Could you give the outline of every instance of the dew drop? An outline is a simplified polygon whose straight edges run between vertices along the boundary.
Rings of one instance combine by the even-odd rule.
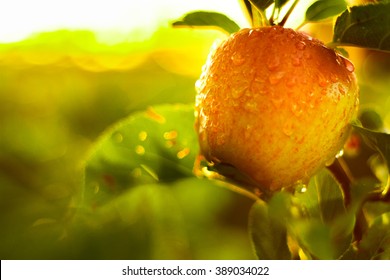
[[[305,42],[301,41],[300,41],[295,44],[297,45],[295,45],[298,50],[303,50],[307,47],[306,46]]]
[[[302,115],[303,111],[301,107],[299,107],[299,105],[295,103],[292,103],[291,110],[296,117],[298,117]]]
[[[326,78],[321,77],[320,76],[319,81],[318,83],[320,87],[326,87],[328,84],[329,83],[328,80],[324,79]]]
[[[175,144],[177,142],[170,140],[169,140],[165,142],[165,146],[168,148],[172,148]]]
[[[190,154],[190,150],[189,148],[185,148],[183,149],[177,153],[177,157],[178,159],[182,159],[186,157],[186,156]]]
[[[304,56],[307,60],[309,60],[313,57],[312,56],[310,53],[306,52],[305,51]]]
[[[301,181],[303,180],[299,180],[293,185],[295,189],[295,192],[300,193],[305,193],[307,190],[307,186],[306,184]]]
[[[341,56],[343,63],[346,68],[349,72],[354,72],[355,68],[352,62],[348,59],[342,56]]]
[[[201,92],[202,86],[202,82],[199,78],[195,83],[195,89],[197,92]]]
[[[146,140],[148,135],[146,131],[141,131],[138,135],[138,137],[140,141],[144,141]]]
[[[280,61],[279,57],[275,56],[271,56],[267,61],[267,67],[270,71],[274,71],[275,70],[279,67],[280,63]]]
[[[122,133],[121,133],[118,132],[114,134],[113,137],[116,142],[119,143],[123,142],[123,137]]]
[[[289,39],[293,39],[295,36],[294,32],[292,31],[290,31],[287,36],[288,36]]]
[[[325,163],[326,168],[327,167],[333,164],[336,158],[332,158],[328,159]]]
[[[177,131],[173,130],[171,131],[165,132],[163,135],[164,139],[167,140],[172,140],[176,138],[178,134]]]
[[[245,139],[249,139],[252,135],[252,125],[248,124],[246,126],[246,131],[245,129],[244,135]]]
[[[342,84],[339,84],[338,87],[339,92],[344,95],[346,91],[344,87],[343,88]]]
[[[231,93],[231,94],[234,99],[238,99],[239,98],[245,93],[245,89],[233,89]]]
[[[309,106],[312,110],[315,106],[315,101],[313,100],[312,100],[309,102]]]
[[[337,82],[338,80],[338,79],[337,75],[331,75],[331,77],[330,78],[333,83]]]
[[[293,57],[292,61],[292,65],[295,66],[300,66],[301,64],[301,59],[299,57],[295,56],[296,57]]]
[[[327,108],[322,114],[322,118],[325,119],[327,119],[329,115],[329,111]]]
[[[224,145],[226,141],[225,136],[221,134],[219,134],[218,136],[217,134],[216,140],[216,144],[220,146],[220,145]]]
[[[249,101],[247,102],[246,102],[244,106],[247,111],[252,112],[256,112],[257,108],[257,104],[258,103]]]
[[[291,136],[293,133],[293,126],[292,122],[286,122],[283,127],[283,133],[287,136]]]
[[[302,185],[300,189],[299,190],[300,193],[304,193],[308,190],[307,189],[306,185]]]
[[[268,78],[271,85],[274,85],[280,82],[281,79],[283,78],[284,74],[283,72],[275,72],[277,73],[273,73],[268,77],[270,78]]]
[[[359,102],[360,104],[359,98],[356,98],[355,101],[355,105],[354,103],[355,107],[359,106]]]
[[[242,65],[245,61],[245,58],[239,53],[234,53],[231,57],[231,59],[234,65],[238,66]]]
[[[135,149],[135,152],[139,155],[144,155],[145,153],[145,148],[143,146],[139,145],[137,145]]]
[[[344,151],[342,148],[336,155],[335,157],[338,158],[342,157],[344,155]]]
[[[305,193],[307,190],[307,186],[303,184],[301,184],[298,189],[298,192],[301,193]]]
[[[297,78],[296,77],[292,77],[288,79],[286,83],[286,84],[288,87],[292,87],[292,86],[296,85],[297,81]]]
[[[279,109],[281,106],[283,102],[283,98],[281,98],[273,97],[271,100],[272,103],[276,109]]]

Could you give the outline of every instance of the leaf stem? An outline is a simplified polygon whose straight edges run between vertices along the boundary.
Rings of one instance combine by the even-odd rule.
[[[252,200],[257,201],[261,200],[260,198],[253,193],[243,188],[230,183],[229,182],[217,180],[217,185],[234,192],[238,194],[242,195]]]
[[[252,27],[261,26],[267,26],[271,25],[271,23],[267,18],[264,11],[255,6],[256,5],[251,4],[252,6],[251,15],[252,23]]]
[[[347,164],[341,156],[333,162],[328,168],[336,178],[340,184],[341,190],[343,194],[344,200],[344,204],[347,209],[351,209],[352,205],[351,204],[351,189],[350,191],[351,183],[355,180],[353,177],[349,169]],[[354,233],[354,240],[359,242],[361,239],[368,225],[363,209],[363,204],[361,204],[356,211],[356,221],[353,233]]]

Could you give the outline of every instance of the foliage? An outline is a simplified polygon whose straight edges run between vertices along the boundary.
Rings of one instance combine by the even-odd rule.
[[[188,51],[203,38],[203,45],[208,46],[218,35],[202,30],[190,34],[178,29],[157,33],[153,39],[140,45],[126,44],[109,47],[98,44],[92,34],[66,31],[45,34],[20,43],[0,46],[0,99],[1,103],[0,162],[1,221],[2,227],[0,257],[4,259],[43,258],[78,259],[246,259],[390,259],[390,192],[389,188],[390,136],[386,133],[389,117],[388,80],[376,75],[375,79],[361,69],[356,69],[360,84],[362,108],[371,106],[370,110],[362,110],[341,156],[327,168],[320,171],[306,184],[298,184],[294,193],[283,191],[264,198],[251,186],[231,181],[202,165],[202,159],[197,157],[197,137],[193,127],[193,89],[196,77],[190,70],[183,76],[182,59],[199,52],[198,61],[204,61],[206,55],[202,48]],[[372,5],[347,7],[344,1],[318,0],[308,7],[302,25],[335,17],[334,36],[330,46],[345,47],[351,45],[378,51],[390,51],[387,1]],[[297,1],[250,0],[245,2],[253,24],[285,24]],[[209,26],[232,34],[240,27],[226,16],[213,12],[196,11],[175,22],[174,26]],[[179,66],[162,58],[167,36],[171,39],[173,52]],[[65,43],[70,47],[65,54],[62,47]],[[390,58],[381,52],[388,64]],[[177,49],[185,49],[183,57]]]

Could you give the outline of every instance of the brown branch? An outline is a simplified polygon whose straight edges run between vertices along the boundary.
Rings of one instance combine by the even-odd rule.
[[[331,165],[327,167],[332,173],[340,184],[341,190],[343,194],[344,202],[345,207],[348,208],[351,202],[351,196],[350,185],[353,180],[354,180],[345,162],[342,158],[337,158]]]

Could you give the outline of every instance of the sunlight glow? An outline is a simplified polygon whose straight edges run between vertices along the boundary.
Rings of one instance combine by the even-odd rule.
[[[94,31],[100,40],[106,42],[129,40],[143,40],[149,37],[159,25],[166,25],[190,11],[197,10],[215,10],[226,14],[244,27],[247,23],[240,9],[239,0],[199,0],[193,1],[171,0],[145,0],[141,1],[133,0],[17,0],[1,0],[0,5],[0,42],[10,42],[20,40],[34,33],[45,31],[51,31],[59,29],[85,29]],[[132,34],[130,39],[128,34]]]

